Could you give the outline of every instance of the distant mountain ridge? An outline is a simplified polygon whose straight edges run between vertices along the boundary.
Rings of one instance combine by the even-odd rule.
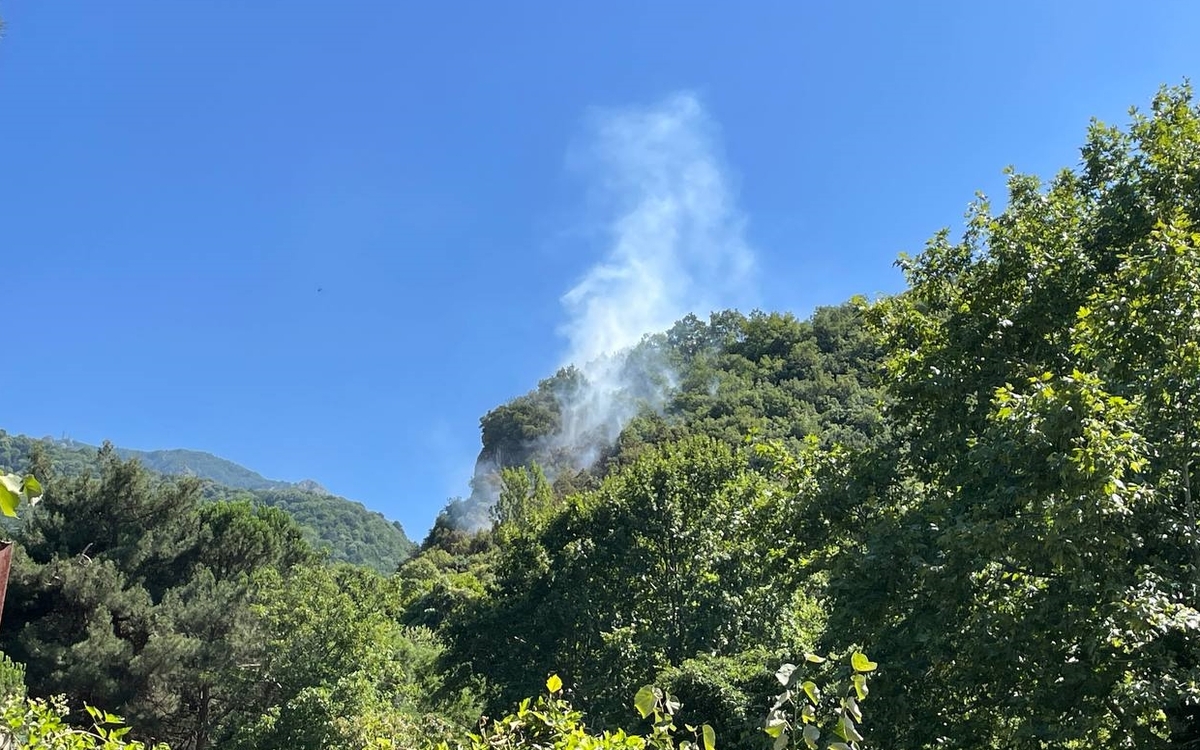
[[[236,463],[207,452],[185,449],[175,449],[147,451],[123,448],[116,448],[118,454],[127,459],[136,458],[146,467],[160,474],[194,476],[209,480],[228,487],[251,490],[268,489],[279,489],[293,487],[322,494],[333,494],[313,480],[307,479],[296,483],[268,479],[256,472]]]
[[[172,449],[147,451],[115,447],[117,454],[125,459],[136,459],[148,470],[164,476],[193,476],[209,484],[204,493],[213,500],[247,499],[259,504],[277,507],[289,513],[298,523],[313,546],[328,549],[331,559],[368,566],[389,574],[415,551],[415,546],[398,522],[391,521],[360,503],[335,495],[310,478],[296,483],[269,479],[250,469],[207,452],[185,449]],[[93,469],[98,448],[72,439],[36,438],[10,434],[0,429],[0,469],[23,470],[35,445],[40,444],[48,453],[55,470],[66,475],[85,473]]]

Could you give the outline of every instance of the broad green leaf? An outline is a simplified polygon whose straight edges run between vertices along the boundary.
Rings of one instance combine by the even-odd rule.
[[[10,490],[5,482],[0,482],[0,512],[3,512],[5,516],[13,517],[17,516],[16,510],[20,502],[20,495]]]
[[[814,706],[819,703],[820,695],[820,690],[814,682],[810,681],[805,681],[801,686],[809,700]]]
[[[31,504],[36,503],[41,497],[43,493],[42,486],[34,476],[28,474],[23,481],[22,490]]]
[[[657,701],[657,697],[652,686],[644,686],[635,693],[634,704],[635,708],[643,719],[647,718],[654,712]]]
[[[806,653],[805,656],[806,661],[817,664],[823,663],[827,660],[825,658],[813,653]]]
[[[839,721],[842,731],[838,734],[850,742],[862,742],[863,737],[857,730],[853,720],[849,716],[843,715]]]
[[[772,750],[783,750],[789,744],[790,738],[788,734],[784,732],[775,739],[772,746]]]
[[[833,729],[834,734],[845,740],[849,740],[846,731],[844,723],[844,716],[839,718]]]
[[[774,738],[780,737],[787,725],[786,719],[780,718],[774,718],[768,720],[764,730],[767,735]]]
[[[562,689],[563,685],[562,680],[555,674],[549,677],[546,683],[546,687],[550,693],[557,693]]]
[[[703,724],[701,731],[704,750],[715,750],[716,744],[715,730],[709,724]]]
[[[867,682],[865,675],[859,674],[853,675],[852,680],[858,700],[865,700],[869,693]]]
[[[663,701],[664,707],[667,713],[673,715],[681,708],[682,704],[676,697],[666,694]]]
[[[808,747],[814,750],[818,747],[817,743],[820,737],[820,731],[814,724],[808,724],[804,726],[803,735],[804,740]]]
[[[869,672],[873,671],[877,668],[878,664],[869,660],[867,656],[861,652],[855,652],[851,658],[852,667],[858,672]]]

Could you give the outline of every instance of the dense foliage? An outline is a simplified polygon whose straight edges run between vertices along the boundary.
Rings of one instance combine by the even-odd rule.
[[[831,632],[851,632],[870,641],[889,668],[881,678],[882,705],[900,747],[919,747],[974,738],[996,747],[1190,746],[1200,741],[1196,510],[1197,386],[1200,382],[1200,242],[1193,228],[1200,217],[1200,115],[1187,89],[1164,91],[1127,132],[1094,124],[1078,171],[1063,172],[1046,185],[1029,176],[1010,175],[1008,207],[996,214],[984,200],[972,207],[967,234],[956,244],[940,233],[920,258],[903,261],[911,289],[874,307],[869,317],[886,349],[894,428],[903,440],[876,457],[853,501],[860,535],[834,564]]]
[[[3,651],[25,667],[25,682],[33,696],[69,695],[73,721],[85,703],[120,712],[137,727],[137,736],[183,748],[227,747],[354,747],[359,723],[406,712],[419,718],[438,685],[432,671],[421,667],[434,659],[442,646],[432,633],[400,625],[397,584],[364,567],[331,567],[308,545],[300,528],[282,510],[264,505],[205,500],[198,479],[163,479],[106,447],[98,453],[98,474],[50,478],[41,504],[20,529],[0,638]],[[469,713],[450,702],[439,712],[446,716]],[[35,474],[51,471],[34,463]]]

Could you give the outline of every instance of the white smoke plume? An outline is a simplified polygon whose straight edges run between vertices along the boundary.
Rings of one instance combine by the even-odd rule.
[[[706,313],[718,306],[738,301],[745,294],[754,257],[743,238],[744,216],[738,211],[718,154],[715,126],[694,94],[680,92],[651,107],[599,110],[591,117],[592,133],[573,159],[593,183],[603,208],[612,212],[605,229],[610,243],[606,257],[561,298],[570,318],[562,328],[571,345],[564,364],[584,365],[634,345],[647,333],[663,330],[689,312]]]
[[[691,311],[705,316],[711,309],[745,303],[753,267],[753,255],[743,236],[745,221],[721,163],[716,126],[693,93],[677,93],[652,106],[594,111],[588,136],[572,159],[593,187],[599,208],[607,214],[603,223],[607,254],[561,299],[569,319],[560,329],[570,343],[563,365],[576,365],[583,373],[587,387],[562,400],[563,424],[552,444],[576,451],[580,468],[591,463],[600,449],[611,444],[643,403],[659,409],[676,377],[665,364],[642,361],[632,368],[625,353],[648,333],[662,331]]]
[[[630,350],[648,334],[663,331],[692,311],[705,318],[710,310],[746,305],[755,259],[743,236],[745,223],[720,156],[716,125],[695,95],[683,91],[651,106],[594,110],[585,134],[568,159],[589,186],[604,248],[603,255],[561,299],[568,319],[559,330],[569,342],[562,366],[574,366],[582,376],[580,383],[557,394],[562,419],[557,432],[529,446],[534,454],[568,455],[575,470],[589,467],[641,408],[662,409],[677,377],[654,349]],[[498,471],[504,457],[479,456],[470,499],[455,506],[454,526],[474,530],[487,526],[487,511],[498,495]]]

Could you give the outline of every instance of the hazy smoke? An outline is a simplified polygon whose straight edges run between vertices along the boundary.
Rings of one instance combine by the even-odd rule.
[[[561,298],[569,319],[560,329],[570,342],[564,365],[575,364],[583,373],[587,386],[563,400],[563,425],[553,442],[574,452],[581,467],[591,463],[600,449],[612,443],[643,404],[659,409],[677,380],[668,366],[644,350],[637,362],[630,361],[627,351],[648,333],[662,331],[689,312],[703,313],[743,301],[754,259],[743,237],[744,222],[720,162],[715,125],[694,95],[680,92],[653,106],[597,111],[592,115],[588,137],[572,159],[594,188],[598,207],[604,214],[605,257]]]
[[[569,161],[590,187],[595,221],[603,237],[604,256],[561,298],[568,318],[559,330],[570,343],[562,364],[575,366],[583,377],[579,385],[558,394],[562,420],[557,432],[534,448],[569,456],[575,468],[587,468],[642,408],[662,409],[678,378],[654,347],[633,348],[646,334],[662,331],[691,311],[706,316],[710,310],[745,304],[754,257],[743,238],[744,218],[737,208],[719,157],[716,126],[692,93],[678,93],[653,106],[595,110],[589,118],[586,135],[572,152]],[[458,504],[459,526],[477,528],[485,524],[486,510],[497,496],[496,464],[482,457],[476,468],[471,501]]]
[[[611,213],[604,226],[610,244],[605,258],[591,269],[562,299],[570,320],[561,328],[571,343],[565,364],[585,365],[636,344],[645,333],[663,330],[690,311],[706,312],[742,297],[754,259],[742,236],[744,220],[735,203],[717,155],[714,124],[693,95],[681,92],[652,107],[601,110],[592,115],[590,139],[576,152],[574,160],[594,186],[602,209]]]

